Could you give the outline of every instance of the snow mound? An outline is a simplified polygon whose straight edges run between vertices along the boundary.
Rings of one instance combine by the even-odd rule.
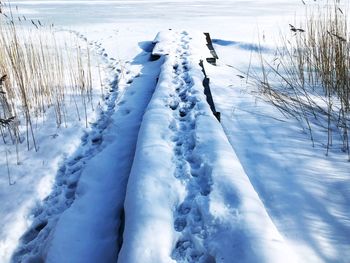
[[[156,38],[156,52],[165,56],[156,90],[143,118],[138,138],[136,152],[128,184],[125,203],[125,221],[124,242],[117,262],[129,263],[134,262],[177,262],[231,262],[236,259],[242,262],[299,262],[296,257],[286,244],[271,220],[228,141],[221,126],[212,114],[203,93],[203,75],[199,62],[207,52],[204,35],[170,31],[160,33]]]

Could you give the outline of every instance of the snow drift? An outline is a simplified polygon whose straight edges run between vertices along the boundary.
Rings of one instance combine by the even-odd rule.
[[[157,43],[155,49],[159,55],[163,49],[165,58],[155,92],[144,116],[140,131],[133,165],[128,184],[125,205],[126,220],[123,245],[119,257],[119,262],[161,262],[231,262],[236,259],[242,262],[298,262],[297,258],[287,246],[271,220],[229,143],[220,125],[212,114],[204,96],[202,83],[203,74],[199,65],[200,59],[205,59],[200,54],[207,54],[204,36],[169,31],[163,33],[156,38]]]

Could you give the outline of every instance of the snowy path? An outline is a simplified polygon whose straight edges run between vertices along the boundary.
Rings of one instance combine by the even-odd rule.
[[[33,212],[33,222],[31,226],[21,238],[21,242],[19,247],[11,259],[15,262],[20,262],[28,258],[35,257],[44,250],[43,246],[46,246],[46,242],[49,238],[61,214],[72,205],[76,197],[77,186],[82,173],[87,163],[104,148],[102,145],[102,134],[107,127],[114,110],[119,93],[117,85],[118,81],[118,77],[115,73],[111,78],[109,91],[105,98],[105,109],[101,109],[99,118],[93,125],[90,131],[87,131],[81,140],[81,144],[74,154],[63,163],[57,173],[52,191],[49,196],[44,199],[42,204],[38,204]],[[108,64],[108,60],[105,60],[106,66],[114,69],[114,65]]]
[[[119,81],[115,80],[108,99],[106,114],[101,113],[101,119],[83,139],[81,146],[73,157],[65,162],[57,178],[55,189],[35,216],[34,224],[24,236],[23,243],[14,256],[14,262],[108,262],[135,263],[173,262],[184,263],[230,263],[236,260],[243,262],[298,262],[298,258],[285,242],[270,218],[263,204],[252,186],[217,119],[213,116],[204,94],[202,69],[198,63],[210,55],[205,43],[205,36],[201,33],[191,34],[169,30],[158,34],[152,54],[161,56],[159,60],[151,61],[152,42],[142,42],[143,50],[125,69],[111,68],[119,73]],[[102,48],[100,43],[95,42],[97,49],[107,62],[115,63]],[[125,210],[125,229],[122,223]]]
[[[57,174],[53,191],[35,211],[32,225],[22,238],[22,242],[13,257],[14,262],[74,262],[98,262],[102,257],[104,262],[116,260],[119,246],[122,238],[117,231],[121,226],[123,214],[123,205],[127,181],[131,167],[135,150],[138,132],[144,111],[153,92],[158,74],[161,61],[149,62],[150,50],[146,50],[139,54],[129,65],[119,65],[115,59],[109,57],[100,43],[96,41],[90,44],[94,47],[111,72],[111,80],[109,86],[109,91],[105,96],[106,101],[97,122],[93,124],[92,129],[83,136],[81,143],[75,154],[64,162]],[[146,43],[148,49],[152,49],[152,43]]]
[[[129,179],[125,203],[125,223],[124,240],[118,261],[122,263],[133,263],[140,262],[140,257],[144,263],[163,262],[196,262],[200,263],[241,261],[239,262],[298,262],[297,257],[287,246],[266,212],[264,207],[243,170],[220,125],[212,114],[203,93],[203,74],[198,62],[208,55],[203,34],[192,34],[169,31],[160,33],[157,38],[156,53],[165,57],[157,87],[144,116],[140,131],[133,165]]]

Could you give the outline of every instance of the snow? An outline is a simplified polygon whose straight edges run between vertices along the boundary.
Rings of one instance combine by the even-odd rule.
[[[98,63],[103,76],[105,99],[100,99],[100,85],[95,83],[95,111],[89,111],[89,129],[73,117],[67,128],[57,128],[53,120],[38,128],[39,153],[21,151],[21,165],[17,167],[13,147],[0,145],[1,151],[9,150],[9,168],[14,185],[8,186],[6,159],[0,159],[0,261],[27,262],[234,262],[346,262],[350,255],[350,219],[349,210],[350,196],[349,165],[344,154],[334,148],[326,158],[321,133],[317,132],[315,148],[295,121],[286,118],[264,101],[255,97],[253,88],[237,75],[245,76],[246,69],[258,70],[257,47],[262,44],[264,54],[271,55],[280,32],[288,30],[288,24],[299,16],[303,6],[300,1],[274,0],[262,1],[244,0],[230,0],[219,3],[213,0],[182,1],[137,0],[113,1],[12,1],[19,13],[47,24],[54,23],[64,34],[68,31],[88,41],[94,52],[95,67]],[[204,62],[217,110],[221,112],[221,126],[212,114],[206,102],[202,86],[203,74],[198,63],[210,55],[202,32],[210,32],[219,58],[216,67]],[[161,55],[160,60],[150,61],[152,49],[154,55]],[[98,68],[94,67],[94,79],[98,82]]]
[[[104,149],[90,160],[83,171],[77,188],[76,199],[72,206],[62,214],[57,224],[47,256],[50,262],[98,262],[101,258],[105,261],[113,261],[116,257],[121,236],[117,236],[120,225],[126,187],[135,149],[138,132],[143,112],[153,92],[157,74],[157,66],[160,62],[148,62],[149,53],[143,52],[138,59],[134,59],[134,63],[142,63],[143,69],[133,80],[132,86],[123,92],[118,100],[115,112],[110,120],[111,124],[102,134]],[[119,82],[119,87],[123,83]]]
[[[245,87],[245,79],[241,80],[237,75],[243,73],[226,65],[232,62],[227,59],[229,54],[240,58],[242,62],[236,64],[238,69],[246,67],[252,53],[254,62],[254,47],[249,50],[237,44],[224,45],[218,40],[215,45],[220,61],[217,67],[208,67],[207,73],[211,79],[213,95],[217,103],[218,110],[222,112],[222,125],[243,167],[263,202],[269,214],[275,223],[278,229],[292,248],[308,262],[347,262],[349,257],[349,245],[350,223],[347,208],[349,201],[349,169],[345,154],[341,154],[339,148],[335,147],[330,155],[326,157],[323,143],[325,135],[315,130],[317,137],[314,149],[307,134],[291,119],[287,119],[270,105],[259,99],[252,97]]]
[[[80,138],[83,134],[84,130],[84,121],[79,121],[75,114],[67,116],[65,128],[58,128],[56,123],[55,113],[53,108],[47,110],[45,116],[35,118],[35,133],[36,139],[39,143],[39,153],[35,153],[33,148],[29,151],[26,150],[26,144],[22,143],[19,147],[19,157],[18,162],[16,156],[16,147],[8,143],[7,145],[1,144],[1,151],[3,156],[7,155],[8,163],[6,158],[1,158],[0,163],[1,180],[0,181],[0,197],[2,201],[0,209],[1,218],[0,231],[0,260],[6,262],[18,243],[19,238],[33,222],[32,214],[40,204],[42,200],[50,194],[58,171],[65,159],[76,151],[80,143]],[[88,121],[93,122],[96,117],[96,113],[90,108],[88,111]],[[71,98],[67,106],[70,112],[76,112]],[[97,104],[98,98],[97,91],[93,98]],[[79,104],[79,111],[83,111],[82,105]],[[9,184],[8,175],[10,176],[11,185]],[[23,137],[25,132],[22,130]]]
[[[200,262],[211,262],[215,258],[217,262],[232,262],[233,257],[245,262],[281,262],[288,255],[289,262],[297,262],[296,256],[286,246],[283,239],[269,217],[232,149],[220,125],[212,114],[205,100],[202,83],[203,75],[197,62],[202,58],[198,54],[207,53],[203,34],[195,39],[188,37],[186,32],[179,34],[169,31],[166,36],[159,34],[155,40],[163,39],[162,47],[174,44],[174,39],[178,39],[176,53],[165,51],[166,56],[155,92],[145,113],[141,128],[132,170],[130,175],[125,202],[126,221],[123,246],[119,258],[119,262],[138,262],[141,257],[144,262],[190,262],[196,259]],[[161,233],[164,238],[154,239],[154,233]],[[165,50],[157,44],[154,50]],[[198,45],[191,42],[202,43],[202,48],[198,49]],[[198,53],[188,48],[193,45]],[[261,224],[255,224],[258,217]]]

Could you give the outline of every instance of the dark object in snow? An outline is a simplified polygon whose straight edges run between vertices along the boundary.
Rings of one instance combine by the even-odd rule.
[[[150,61],[157,61],[161,56],[159,54],[155,54],[154,55],[153,50],[156,45],[156,42],[153,41],[151,44],[152,45],[148,48],[151,49]]]
[[[2,82],[6,80],[7,76],[6,74],[4,75],[0,78],[0,84],[1,86]]]
[[[215,106],[210,89],[209,83],[210,81],[206,74],[204,67],[203,61],[201,60],[199,64],[205,77],[203,81],[204,91],[204,93],[206,96],[207,101],[214,115],[220,123],[221,120],[221,116],[220,112],[217,112]],[[206,35],[207,46],[212,56],[213,57],[207,58],[206,57],[206,61],[211,64],[216,66],[216,61],[218,58],[218,56],[213,46],[211,38],[209,33],[204,33],[205,37]]]
[[[204,33],[205,37],[206,35],[207,46],[210,51],[210,52],[212,56],[213,57],[207,58],[206,57],[207,62],[213,65],[216,65],[216,61],[218,58],[218,56],[213,46],[211,38],[209,33]]]
[[[290,28],[291,31],[297,33],[295,32],[299,32],[304,33],[306,31],[303,29],[299,28],[295,28],[293,25],[289,24]]]
[[[8,117],[5,116],[9,114],[5,114],[8,113],[11,115],[11,112],[8,112],[8,105],[9,104],[7,101],[6,97],[6,93],[2,88],[3,82],[6,80],[7,76],[5,73],[0,79],[0,105],[4,105],[3,104],[7,105],[6,107],[5,105],[5,109],[7,108],[5,111],[6,112],[3,117],[0,117],[0,126],[6,127],[6,126],[10,125],[11,122],[15,120],[15,118],[14,116]]]
[[[207,101],[214,115],[220,123],[221,119],[221,115],[220,112],[217,112],[215,106],[212,96],[209,84],[210,81],[209,78],[208,78],[204,68],[203,60],[201,60],[199,64],[201,66],[202,70],[203,73],[205,77],[203,81],[204,91],[204,93],[206,96]]]
[[[13,115],[12,117],[4,119],[0,118],[0,125],[3,126],[8,126],[15,118]]]

